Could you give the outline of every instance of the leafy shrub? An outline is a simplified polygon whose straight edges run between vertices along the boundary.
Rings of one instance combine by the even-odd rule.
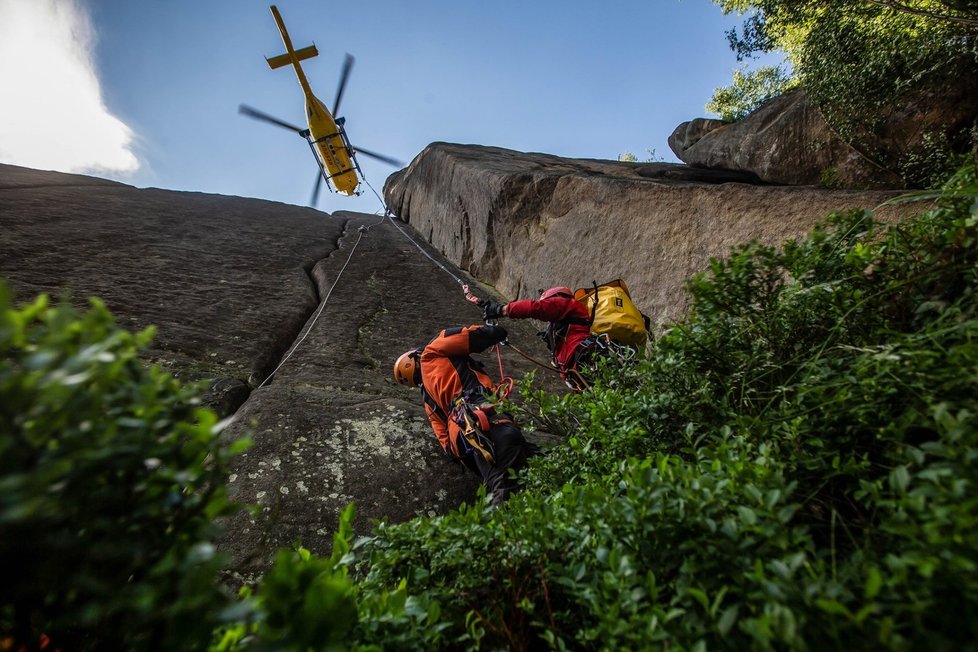
[[[196,388],[182,386],[157,368],[146,368],[136,355],[152,339],[152,329],[134,335],[118,328],[103,305],[94,299],[88,312],[79,313],[67,305],[49,307],[45,296],[19,309],[12,306],[10,292],[0,283],[0,575],[0,631],[14,649],[24,644],[32,650],[42,634],[58,649],[204,649],[228,599],[214,581],[220,560],[211,543],[214,519],[230,510],[224,487],[229,452],[218,445],[214,413],[194,407]]]
[[[901,176],[913,187],[922,188],[929,188],[941,186],[978,150],[978,125],[958,139],[967,141],[965,145],[956,146],[945,131],[932,131],[925,133],[922,137],[920,146],[904,154],[898,163]]]
[[[353,586],[343,562],[350,550],[351,524],[355,511],[351,504],[340,516],[339,528],[334,538],[334,547],[330,558],[319,558],[297,544],[294,551],[280,550],[271,569],[264,575],[254,596],[248,586],[243,591],[243,598],[236,611],[240,622],[220,628],[211,651],[220,652],[257,648],[287,651],[346,649],[345,641],[357,621],[357,608],[354,599]]]
[[[623,162],[632,162],[653,163],[665,161],[665,158],[657,153],[655,147],[650,147],[645,150],[648,157],[640,161],[636,155],[629,151],[623,152],[617,156],[617,160]]]

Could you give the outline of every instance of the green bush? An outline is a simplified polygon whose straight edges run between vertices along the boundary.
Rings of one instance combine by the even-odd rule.
[[[218,445],[216,417],[210,411],[196,408],[196,388],[183,387],[156,367],[146,367],[136,355],[152,339],[152,329],[134,335],[118,328],[103,305],[94,299],[88,312],[80,313],[66,305],[49,307],[45,296],[21,308],[12,307],[10,292],[0,282],[0,578],[0,635],[15,649],[24,644],[32,650],[42,634],[58,649],[205,649],[228,599],[214,580],[221,561],[212,544],[214,519],[230,510],[224,491],[229,452]]]
[[[255,649],[302,652],[308,650],[347,650],[348,637],[357,621],[357,606],[354,599],[353,586],[344,563],[348,558],[352,528],[351,524],[355,511],[351,504],[340,516],[339,529],[335,536],[332,554],[329,558],[319,558],[297,544],[294,551],[280,550],[271,569],[261,578],[257,591],[253,596],[249,586],[242,589],[242,599],[235,611],[239,622],[221,627],[210,650],[214,652],[232,652],[238,650]]]

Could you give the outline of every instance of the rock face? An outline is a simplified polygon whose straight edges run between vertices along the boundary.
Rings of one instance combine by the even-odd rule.
[[[817,188],[756,185],[741,182],[751,175],[696,169],[688,166],[566,159],[481,146],[435,143],[426,148],[406,169],[391,176],[385,187],[386,202],[392,211],[426,237],[448,259],[511,298],[533,297],[538,289],[557,285],[584,286],[621,277],[626,281],[637,305],[659,325],[677,319],[687,306],[682,284],[690,274],[704,270],[710,257],[725,257],[733,245],[755,239],[774,244],[806,234],[814,224],[834,210],[875,207],[895,193],[827,190]],[[895,218],[896,210],[880,211],[884,217]]]
[[[156,325],[159,334],[146,356],[184,380],[211,379],[210,405],[235,417],[223,435],[228,441],[249,435],[254,445],[236,460],[230,485],[234,499],[259,505],[255,517],[243,513],[229,520],[223,546],[244,578],[265,568],[275,549],[300,540],[316,553],[326,551],[340,511],[352,500],[359,507],[355,528],[365,533],[374,519],[403,520],[420,513],[440,513],[474,498],[478,482],[443,455],[423,417],[418,394],[391,381],[392,363],[401,352],[425,342],[442,328],[480,322],[481,312],[462,298],[458,265],[512,297],[533,295],[537,288],[558,284],[580,285],[621,277],[628,282],[638,305],[662,324],[682,314],[682,280],[739,242],[756,238],[772,242],[803,234],[831,209],[875,206],[890,195],[752,185],[753,175],[675,165],[576,160],[483,147],[434,144],[385,186],[390,207],[416,230],[370,215],[340,212],[333,215],[268,201],[137,188],[98,179],[0,165],[0,273],[21,302],[43,291],[84,305],[86,296],[99,296],[127,329]],[[547,355],[530,322],[508,321],[512,341],[542,360]],[[504,350],[506,373],[520,376],[532,364]],[[553,374],[540,373],[537,380],[553,391],[560,386]],[[426,257],[408,237],[436,245]],[[491,291],[468,279],[483,297]],[[495,370],[496,358],[483,358]]]
[[[482,314],[463,299],[458,283],[423,255],[390,223],[378,223],[378,216],[348,213],[327,214],[290,205],[231,197],[135,188],[94,178],[0,166],[0,274],[21,302],[47,291],[55,298],[70,290],[73,303],[83,305],[90,294],[102,298],[123,326],[137,330],[154,323],[159,331],[148,357],[184,380],[212,379],[211,405],[236,417],[223,436],[230,441],[249,434],[254,446],[236,460],[230,486],[234,499],[260,506],[256,518],[241,514],[229,521],[223,547],[232,553],[234,569],[245,575],[263,569],[274,549],[301,540],[310,550],[326,551],[340,511],[351,500],[358,505],[357,529],[365,534],[374,519],[403,520],[420,513],[442,512],[474,498],[478,482],[443,454],[425,421],[417,392],[392,383],[390,370],[397,355],[426,341],[442,328],[479,322]],[[509,330],[514,341],[534,342],[532,324],[514,323]],[[503,359],[507,373],[520,375],[531,365],[506,351]],[[496,357],[483,358],[495,370]]]
[[[811,103],[806,94],[800,91],[792,91],[771,100],[742,120],[732,123],[702,118],[680,124],[668,139],[669,146],[680,160],[694,166],[751,172],[765,182],[789,185],[816,185],[827,180],[845,187],[868,188],[901,188],[903,182],[899,176],[874,163],[836,136],[820,113]]]

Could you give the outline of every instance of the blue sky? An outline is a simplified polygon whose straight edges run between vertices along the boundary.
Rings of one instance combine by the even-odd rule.
[[[352,142],[408,162],[432,141],[482,144],[572,157],[613,159],[626,150],[648,159],[648,147],[667,162],[676,160],[665,141],[682,121],[701,116],[714,88],[728,83],[737,64],[723,33],[740,22],[707,0],[582,1],[368,0],[346,3],[305,0],[277,1],[296,48],[315,42],[321,55],[302,64],[317,95],[331,107],[344,52],[357,57],[341,108]],[[306,144],[296,135],[237,114],[238,104],[245,103],[303,127],[303,99],[291,68],[270,70],[263,59],[284,51],[265,0],[0,0],[0,81],[7,90],[26,84],[0,104],[0,161],[51,169],[86,169],[136,185],[264,198],[302,205],[308,202],[317,169]],[[375,212],[381,207],[369,189],[359,198],[322,193],[319,209]],[[379,193],[392,168],[361,156],[365,176]],[[94,136],[88,143],[65,140],[65,133]],[[40,41],[52,56],[31,57]],[[69,153],[79,154],[70,165],[62,160]],[[103,115],[89,116],[97,104]]]

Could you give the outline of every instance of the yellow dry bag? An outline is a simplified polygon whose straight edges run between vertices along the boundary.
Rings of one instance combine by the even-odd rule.
[[[581,288],[575,291],[575,299],[584,303],[591,317],[591,333],[597,335],[606,335],[615,342],[640,348],[646,343],[648,335],[649,319],[642,314],[631,300],[627,287],[621,279],[599,285],[595,284],[592,288]]]

